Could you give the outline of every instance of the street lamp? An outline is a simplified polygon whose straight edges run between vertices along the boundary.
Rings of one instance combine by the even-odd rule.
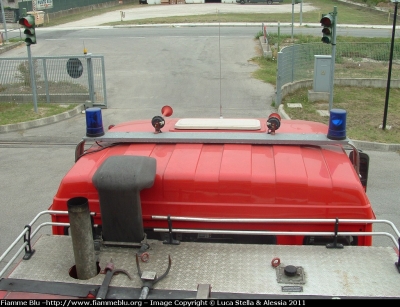
[[[397,14],[398,4],[400,0],[391,0],[392,3],[395,3],[395,7],[393,23],[392,37],[391,42],[391,46],[389,60],[388,78],[387,81],[386,96],[385,101],[384,114],[382,128],[384,131],[386,128],[386,124],[388,108],[388,104],[390,88],[391,78],[392,62],[393,58],[394,42],[395,36],[396,22]]]

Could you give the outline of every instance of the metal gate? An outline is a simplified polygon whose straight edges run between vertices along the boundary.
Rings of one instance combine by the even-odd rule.
[[[107,100],[104,56],[96,56],[88,54],[89,55],[32,57],[36,87],[37,101],[51,103],[51,102],[62,103],[83,103],[90,101],[94,106],[107,107]],[[33,102],[33,93],[31,83],[28,58],[0,58],[0,101],[11,102]]]

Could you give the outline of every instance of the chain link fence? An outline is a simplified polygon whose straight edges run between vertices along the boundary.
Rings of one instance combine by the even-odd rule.
[[[386,79],[387,81],[390,51],[390,43],[341,43],[336,45],[336,49],[334,79]],[[284,47],[278,54],[277,63],[276,102],[276,106],[280,105],[282,98],[282,88],[284,85],[302,80],[313,80],[314,76],[314,55],[331,55],[332,46],[330,44],[312,43],[307,44],[300,44]],[[400,79],[400,45],[394,45],[391,80]]]
[[[44,57],[32,57],[36,87],[37,101],[41,102],[74,103],[84,103],[89,101],[94,105],[103,107],[107,107],[106,81],[105,77],[104,56],[99,56],[87,55],[85,56],[66,56]],[[33,95],[28,58],[0,58],[0,101],[7,102],[33,102]]]

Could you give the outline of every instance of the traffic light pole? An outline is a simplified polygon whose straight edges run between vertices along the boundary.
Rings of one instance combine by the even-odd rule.
[[[336,52],[336,34],[337,14],[337,8],[335,5],[334,10],[332,16],[333,14],[332,40],[331,45],[332,43],[331,59],[330,80],[330,88],[329,105],[329,109],[330,111],[333,107],[333,99],[334,79],[335,60]]]
[[[6,41],[8,44],[9,40],[8,42],[7,26],[7,23],[5,17],[4,9],[3,6],[2,1],[0,1],[1,11],[3,23],[5,34]]]
[[[37,95],[35,78],[35,74],[34,67],[31,54],[30,44],[27,44],[28,61],[29,65],[30,75],[32,91],[34,107],[34,111],[37,113],[38,112],[37,103]]]
[[[32,44],[36,44],[35,20],[35,17],[31,15],[27,16],[24,16],[19,19],[19,24],[24,27],[25,41],[27,47],[28,59],[32,91],[34,107],[34,111],[37,113],[38,112],[37,107],[37,96],[35,78],[35,74],[34,67],[32,59],[30,45]]]

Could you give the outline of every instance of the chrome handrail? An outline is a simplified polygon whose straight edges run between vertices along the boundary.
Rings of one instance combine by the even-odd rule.
[[[267,219],[235,218],[210,218],[188,217],[166,216],[152,216],[152,219],[157,220],[166,220],[188,222],[229,223],[292,223],[296,224],[313,223],[330,223],[334,224],[337,222],[340,224],[378,224],[380,223],[389,225],[398,237],[400,237],[400,233],[392,221],[384,220],[354,219]],[[390,237],[394,241],[397,248],[399,249],[399,244],[395,237],[392,234],[384,232],[360,232],[359,236],[368,235],[385,235]],[[304,232],[280,232],[278,233],[266,232],[262,234],[287,235],[304,235]],[[328,233],[316,232],[307,232],[307,235],[328,235]],[[342,235],[356,235],[356,232],[341,232]],[[219,230],[209,230],[209,233],[220,233]],[[329,233],[329,235],[334,235],[334,233]],[[234,232],[230,232],[230,234],[235,234]],[[172,232],[178,232],[178,230],[174,231]],[[183,232],[181,228],[179,231]],[[255,232],[250,234],[256,234]]]
[[[399,246],[398,243],[393,235],[389,233],[385,232],[330,232],[301,232],[295,231],[291,232],[283,231],[246,231],[224,230],[216,230],[194,229],[187,229],[175,228],[171,230],[174,233],[195,233],[218,234],[226,234],[249,235],[277,235],[294,236],[298,235],[307,236],[336,236],[334,235],[343,236],[372,236],[377,235],[386,236],[391,238],[398,250]],[[169,229],[165,228],[154,228],[153,230],[156,232],[165,232],[169,233]]]
[[[26,225],[24,229],[13,242],[0,257],[0,263],[5,258],[18,243],[26,234],[30,229],[30,227],[34,225],[41,216],[47,214],[68,215],[68,211],[59,211],[47,210],[39,213],[34,218],[30,223]],[[70,223],[48,222],[44,222],[36,227],[35,231],[30,235],[30,239],[32,239],[42,227],[47,226],[70,226]],[[0,273],[0,279],[13,262],[28,244],[28,242],[24,241],[23,244],[14,255],[11,260],[7,262],[7,263]],[[90,215],[95,215],[95,213],[91,211]]]

